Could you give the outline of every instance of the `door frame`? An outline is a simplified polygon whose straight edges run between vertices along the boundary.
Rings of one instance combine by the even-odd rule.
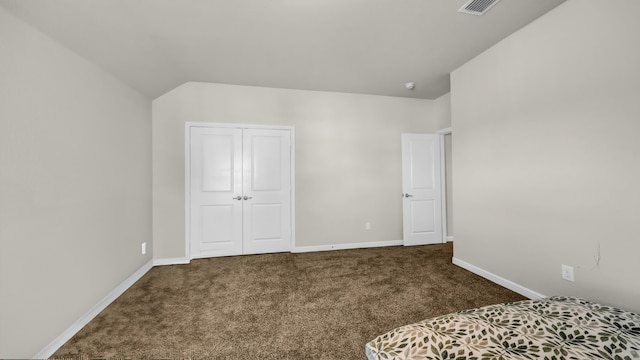
[[[268,125],[250,124],[220,123],[196,122],[185,122],[184,142],[185,148],[185,182],[184,186],[185,192],[185,256],[188,260],[192,260],[190,242],[191,234],[191,217],[190,204],[191,206],[190,191],[191,178],[190,176],[191,166],[190,162],[191,154],[190,137],[192,128],[196,127],[219,128],[256,129],[286,130],[290,131],[291,141],[291,149],[290,153],[291,159],[291,174],[290,178],[291,184],[291,238],[290,251],[295,250],[295,155],[295,128],[291,126]]]
[[[441,216],[443,229],[442,234],[443,238],[441,242],[446,243],[449,237],[447,231],[447,200],[446,195],[447,191],[446,182],[446,170],[445,143],[445,136],[452,134],[452,127],[448,127],[437,131],[436,132],[440,139],[441,181],[441,210],[442,214]]]

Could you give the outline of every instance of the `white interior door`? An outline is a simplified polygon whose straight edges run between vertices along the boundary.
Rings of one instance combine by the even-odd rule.
[[[190,150],[190,250],[192,258],[242,254],[242,216],[243,210],[242,191],[242,129],[226,129],[203,127],[191,127]]]
[[[244,254],[291,251],[291,174],[290,131],[284,130],[244,129],[243,167],[244,173],[243,180],[244,198],[243,205],[244,212],[243,229],[244,234],[243,249]]]
[[[191,127],[189,165],[190,183],[189,246],[191,258],[263,253],[290,251],[292,238],[292,190],[291,131],[274,129],[248,129],[205,127]]]
[[[404,245],[418,245],[438,243],[442,242],[441,200],[440,149],[439,136],[434,134],[402,134],[402,166],[403,188],[403,229]]]

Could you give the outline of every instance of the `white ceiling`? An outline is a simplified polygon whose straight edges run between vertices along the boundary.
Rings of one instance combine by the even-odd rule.
[[[467,0],[47,0],[0,0],[0,5],[87,59],[99,65],[132,87],[153,99],[187,81],[195,81],[270,87],[344,92],[432,99],[449,92],[449,73],[489,47],[558,5],[565,0],[503,0],[481,17],[456,12]],[[404,82],[416,81],[415,91],[404,89]]]

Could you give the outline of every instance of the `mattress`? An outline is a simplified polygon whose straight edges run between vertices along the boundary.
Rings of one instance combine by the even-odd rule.
[[[365,345],[366,356],[370,360],[395,359],[538,359],[640,359],[640,315],[616,308],[573,297],[551,297],[549,298],[494,305],[441,316],[397,328],[377,337]]]

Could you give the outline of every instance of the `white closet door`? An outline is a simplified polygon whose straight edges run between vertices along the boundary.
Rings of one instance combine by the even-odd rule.
[[[210,127],[192,127],[190,134],[190,191],[190,254],[192,258],[290,251],[292,235],[291,172],[291,134],[290,130],[220,128]]]
[[[242,130],[200,127],[191,128],[190,163],[190,198],[191,234],[190,249],[192,258],[242,254],[242,217],[243,203],[241,199],[242,193]]]
[[[243,137],[243,204],[243,230],[244,235],[243,246],[243,254],[249,254],[291,251],[291,141],[290,131],[280,130],[245,129]]]

